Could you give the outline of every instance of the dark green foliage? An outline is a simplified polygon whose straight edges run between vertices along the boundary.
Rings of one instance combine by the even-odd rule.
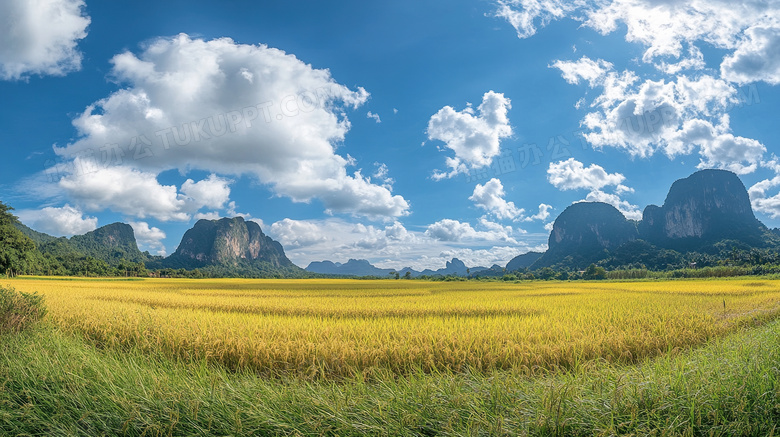
[[[581,277],[585,280],[602,280],[607,279],[607,274],[604,268],[594,265],[596,264],[592,264],[586,268]]]
[[[14,209],[0,202],[0,272],[8,275],[25,274],[35,270],[36,266],[41,262],[42,258],[35,248],[35,243],[16,228],[15,224],[18,223],[18,219],[9,212]]]
[[[144,262],[148,258],[138,249],[133,229],[130,225],[122,223],[114,223],[102,227],[83,235],[73,236],[69,241],[73,250],[87,256],[102,260],[112,266],[116,266],[124,262]]]
[[[18,221],[13,225],[25,235],[29,237],[35,244],[39,246],[46,243],[56,239],[56,237],[43,233],[36,231]]]
[[[11,333],[17,333],[25,329],[42,318],[47,313],[43,301],[43,296],[33,293],[33,294],[17,291],[12,288],[8,288],[0,287],[0,335]]]

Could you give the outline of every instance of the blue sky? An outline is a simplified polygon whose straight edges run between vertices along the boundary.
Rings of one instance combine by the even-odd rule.
[[[382,267],[440,268],[454,256],[473,266],[505,263],[517,254],[545,248],[552,221],[571,203],[584,200],[610,202],[630,218],[639,219],[646,204],[661,204],[671,183],[701,168],[726,168],[738,173],[749,190],[756,215],[770,227],[780,226],[780,161],[776,158],[780,73],[780,2],[622,0],[589,2],[547,0],[350,2],[180,2],[45,0],[36,8],[21,0],[0,3],[0,149],[3,153],[0,195],[30,227],[56,235],[79,234],[119,220],[133,225],[142,250],[172,254],[184,232],[198,219],[240,215],[259,222],[265,232],[283,243],[291,260],[304,267],[311,261],[365,258]]]

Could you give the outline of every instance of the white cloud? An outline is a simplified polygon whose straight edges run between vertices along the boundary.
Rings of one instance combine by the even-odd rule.
[[[642,216],[642,211],[640,211],[639,207],[631,204],[631,203],[620,198],[619,194],[608,193],[598,190],[593,190],[587,194],[585,201],[590,202],[601,202],[609,204],[613,206],[621,212],[626,218],[636,220],[641,220]]]
[[[17,214],[21,221],[37,231],[56,236],[65,236],[80,235],[97,229],[98,218],[85,216],[81,210],[66,203],[63,207],[46,207],[39,210],[20,210]]]
[[[162,221],[187,221],[202,208],[222,209],[229,198],[231,181],[219,177],[213,174],[198,182],[188,179],[182,184],[181,194],[175,185],[160,185],[155,174],[126,167],[94,168],[92,171],[67,175],[59,181],[59,185],[69,197],[89,211],[99,211],[107,209],[133,217],[143,218],[152,217]],[[197,214],[196,218],[217,215],[216,210],[208,213]],[[228,211],[228,215],[239,215],[232,211]]]
[[[463,223],[459,221],[450,219],[443,219],[428,226],[426,231],[426,235],[434,239],[444,241],[459,241],[466,237],[472,236],[477,232],[467,223]]]
[[[376,169],[372,177],[377,180],[381,181],[383,187],[390,189],[392,189],[392,185],[396,182],[393,178],[389,177],[389,170],[386,164],[377,162],[373,162]]]
[[[82,55],[77,48],[78,41],[86,37],[90,18],[83,13],[84,4],[82,0],[5,0],[0,3],[0,78],[7,80],[16,80],[24,78],[32,74],[61,76],[81,68]]]
[[[750,57],[752,53],[761,53],[771,46],[751,29],[771,28],[777,30],[780,5],[775,1],[736,2],[725,0],[701,1],[634,0],[576,1],[552,0],[499,0],[496,15],[507,20],[516,30],[519,38],[526,38],[534,35],[539,27],[543,27],[551,21],[566,18],[571,18],[605,35],[625,28],[625,41],[641,44],[646,48],[641,59],[647,63],[652,63],[662,71],[673,74],[685,69],[696,70],[706,68],[698,45],[704,44],[727,50],[742,49],[743,54]],[[761,73],[750,67],[753,73]]]
[[[428,124],[427,133],[429,140],[439,140],[444,142],[446,147],[454,152],[456,156],[445,159],[450,172],[434,172],[433,178],[437,180],[453,177],[458,174],[466,172],[470,168],[477,168],[490,165],[494,157],[500,154],[500,139],[512,136],[512,130],[507,115],[508,111],[511,107],[511,101],[501,93],[490,91],[484,94],[482,102],[478,108],[479,116],[469,104],[463,111],[457,111],[449,106],[445,106],[432,116]]]
[[[545,221],[550,217],[550,211],[554,208],[550,205],[542,203],[538,206],[539,210],[538,213],[524,219],[524,221],[532,221],[536,220]]]
[[[273,223],[267,233],[281,243],[287,249],[305,247],[322,242],[327,241],[327,238],[322,232],[320,228],[316,223],[285,218],[283,220]]]
[[[381,119],[379,115],[370,111],[368,111],[367,114],[367,118],[374,119],[376,123],[381,123]]]
[[[205,207],[215,209],[222,209],[229,200],[230,196],[230,185],[232,181],[221,178],[214,174],[212,174],[206,179],[196,182],[191,179],[187,179],[183,184],[181,188],[181,193],[185,196],[185,200],[191,204],[191,209],[196,210]]]
[[[657,81],[647,80],[636,85],[638,78],[633,72],[610,73],[605,81],[602,94],[590,105],[599,109],[584,116],[583,123],[590,131],[583,135],[595,147],[615,147],[626,150],[632,155],[643,157],[653,155],[658,148],[671,157],[681,154],[689,154],[694,150],[690,145],[679,141],[679,136],[685,122],[696,120],[723,122],[720,130],[725,133],[730,129],[727,119],[722,119],[723,112],[738,101],[737,91],[726,82],[706,75],[693,79],[682,76],[668,82],[663,79]]]
[[[515,219],[523,215],[524,210],[516,207],[513,202],[507,202],[504,198],[505,194],[503,186],[499,179],[493,178],[483,185],[477,184],[472,195],[468,198],[477,206],[496,216],[498,219]]]
[[[771,179],[765,179],[755,184],[748,189],[748,193],[750,198],[753,210],[767,215],[774,219],[780,218],[780,193],[770,196],[766,193],[771,189],[780,186],[780,175],[777,175],[778,171],[777,160],[767,163],[769,167],[774,167],[776,175]]]
[[[93,154],[100,163],[132,168],[155,176],[164,170],[177,169],[183,173],[195,169],[226,175],[248,174],[269,185],[276,194],[298,202],[321,201],[326,210],[361,215],[390,217],[408,214],[409,204],[403,197],[393,194],[387,187],[375,185],[358,171],[348,172],[354,161],[337,154],[336,149],[351,127],[344,110],[358,107],[368,99],[368,93],[362,88],[353,91],[335,81],[327,70],[319,70],[280,50],[261,45],[240,45],[227,38],[206,41],[181,34],[171,38],[160,38],[149,43],[139,55],[127,52],[114,56],[112,74],[124,87],[91,105],[73,121],[79,135],[76,141],[54,151],[66,158]],[[107,159],[106,145],[118,145],[119,155],[115,152]]]
[[[388,239],[398,241],[405,241],[409,240],[411,235],[405,227],[401,223],[396,221],[391,225],[386,227],[384,230],[385,235]]]
[[[109,209],[129,216],[142,218],[153,217],[163,221],[172,220],[185,221],[189,219],[189,215],[183,211],[185,202],[178,197],[176,186],[159,184],[155,174],[143,172],[126,167],[111,167],[103,169],[99,169],[91,173],[66,176],[60,180],[59,185],[67,192],[70,197],[90,211],[100,211],[104,209]]]
[[[591,88],[603,82],[607,72],[611,71],[613,68],[612,64],[601,59],[593,60],[585,56],[576,61],[567,61],[557,60],[549,67],[560,69],[562,76],[569,84],[578,84],[581,80],[586,80]]]
[[[442,219],[428,226],[425,232],[425,235],[436,240],[448,242],[473,241],[498,242],[517,244],[517,240],[514,238],[515,230],[510,226],[504,226],[481,217],[479,226],[486,230],[477,230],[467,223],[451,219]]]
[[[207,212],[202,212],[194,214],[193,217],[195,220],[199,220],[203,219],[208,220],[217,220],[221,218],[222,216],[219,212],[215,211],[209,211]]]
[[[568,14],[585,3],[581,0],[568,1],[564,0],[498,0],[498,9],[496,12],[496,16],[507,20],[516,30],[519,38],[527,38],[534,35],[537,31],[537,27],[543,27],[551,21],[563,18]]]
[[[550,164],[547,171],[548,177],[548,181],[557,188],[563,190],[574,190],[579,189],[598,190],[607,186],[611,186],[620,187],[625,179],[625,176],[619,173],[607,173],[600,165],[592,164],[586,168],[582,163],[570,157],[568,160]]]
[[[633,192],[633,189],[624,185],[625,176],[619,173],[608,173],[600,165],[592,164],[588,167],[573,158],[567,160],[549,164],[548,172],[548,180],[552,185],[561,190],[572,190],[585,189],[590,191],[584,200],[591,202],[604,202],[614,206],[629,219],[641,219],[641,212],[638,207],[620,198],[620,194]],[[615,193],[608,193],[602,190],[606,187],[614,187]]]
[[[596,148],[611,147],[622,149],[635,156],[647,157],[659,150],[671,158],[680,155],[685,155],[698,151],[701,157],[700,168],[716,167],[728,169],[741,174],[749,173],[755,170],[766,149],[764,145],[755,140],[734,135],[731,131],[730,120],[726,111],[735,104],[741,103],[738,91],[727,82],[707,75],[700,75],[694,80],[682,75],[671,81],[662,80],[647,80],[638,84],[638,77],[631,71],[620,73],[609,72],[603,82],[603,92],[590,104],[597,110],[586,115],[581,123],[589,130],[582,135]]]
[[[773,26],[757,26],[749,28],[745,32],[746,37],[739,43],[737,48],[732,54],[725,57],[721,65],[721,74],[725,79],[742,84],[757,81],[764,81],[773,85],[780,84],[780,41],[780,26],[776,21]]]
[[[702,158],[698,168],[710,168],[715,167],[727,169],[738,174],[747,174],[755,171],[766,150],[765,146],[756,140],[743,137],[735,136],[728,131],[728,116],[724,115],[721,123],[714,126],[708,122],[700,120],[687,121],[679,132],[677,139],[681,144],[696,145],[700,146],[700,153]]]
[[[587,129],[583,137],[596,148],[611,147],[622,149],[634,156],[647,157],[660,150],[671,158],[698,152],[701,156],[700,167],[720,167],[744,174],[755,170],[765,150],[761,142],[732,134],[727,111],[736,104],[740,104],[739,93],[732,85],[763,81],[772,84],[780,83],[780,61],[775,54],[780,50],[780,1],[735,2],[723,0],[704,1],[622,0],[562,2],[555,0],[503,0],[498,3],[499,16],[506,18],[518,29],[518,36],[525,37],[551,20],[568,17],[604,34],[625,30],[625,40],[644,46],[642,61],[655,66],[664,74],[649,80],[632,71],[615,72],[611,63],[584,57],[577,61],[557,61],[550,66],[560,69],[565,80],[571,84],[586,80],[591,88],[602,87],[602,93],[592,101],[591,107],[596,109],[585,116],[581,124]],[[721,62],[720,77],[712,76],[700,47],[714,47],[728,52]],[[688,142],[690,133],[698,136],[699,142]],[[700,135],[706,125],[709,133]],[[575,107],[583,107],[584,98]],[[512,17],[525,17],[522,21]]]
[[[145,250],[154,251],[156,255],[162,256],[166,255],[166,249],[162,241],[166,238],[166,234],[163,231],[156,227],[150,227],[148,223],[144,222],[138,222],[130,221],[129,224],[133,228],[135,236],[141,250]]]
[[[230,201],[228,205],[226,212],[228,217],[241,217],[247,220],[253,219],[250,214],[246,213],[237,212],[237,206],[235,201]],[[258,225],[263,221],[258,219]]]

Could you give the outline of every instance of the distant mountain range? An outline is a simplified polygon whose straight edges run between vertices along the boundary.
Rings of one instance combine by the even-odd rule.
[[[33,241],[41,253],[59,261],[66,271],[80,271],[90,258],[105,262],[108,266],[125,269],[128,263],[145,264],[148,269],[202,269],[212,276],[299,277],[309,273],[329,275],[386,277],[397,272],[399,276],[497,275],[518,270],[536,270],[547,267],[558,269],[582,269],[594,262],[609,268],[645,266],[652,269],[665,269],[682,263],[688,253],[718,254],[733,247],[754,248],[780,248],[780,231],[768,229],[754,216],[746,188],[736,174],[723,170],[701,170],[673,184],[662,206],[649,205],[644,209],[642,221],[629,220],[612,205],[595,202],[580,202],[567,207],[554,221],[546,253],[529,252],[511,259],[506,266],[470,267],[455,257],[441,269],[417,271],[409,267],[398,269],[377,268],[365,260],[350,259],[345,264],[329,261],[311,262],[304,271],[288,259],[281,244],[264,234],[258,224],[240,217],[198,221],[184,235],[176,251],[168,257],[153,256],[139,250],[132,227],[123,223],[113,223],[84,234],[69,238],[52,236],[38,232],[18,222],[13,225]]]
[[[445,267],[437,270],[426,269],[422,271],[417,271],[409,267],[398,269],[386,269],[375,267],[366,260],[349,259],[345,264],[329,261],[313,262],[308,265],[305,270],[313,273],[344,276],[367,276],[384,277],[396,273],[403,277],[409,271],[411,277],[428,276],[445,276],[449,275],[458,276],[465,276],[494,269],[503,270],[500,266],[495,266],[490,269],[483,267],[467,267],[460,259],[454,258],[450,261],[446,262]]]

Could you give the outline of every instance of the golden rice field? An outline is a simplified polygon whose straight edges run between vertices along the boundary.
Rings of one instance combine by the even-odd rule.
[[[48,318],[66,332],[78,335],[100,348],[132,349],[175,359],[205,361],[238,370],[249,370],[268,375],[290,374],[309,377],[342,377],[380,370],[394,373],[510,369],[531,374],[562,368],[570,368],[598,360],[616,363],[629,363],[701,343],[746,324],[764,320],[780,314],[780,281],[760,279],[695,280],[648,282],[436,282],[393,280],[247,280],[239,279],[62,280],[27,278],[6,281],[19,290],[44,293],[49,311]]]

